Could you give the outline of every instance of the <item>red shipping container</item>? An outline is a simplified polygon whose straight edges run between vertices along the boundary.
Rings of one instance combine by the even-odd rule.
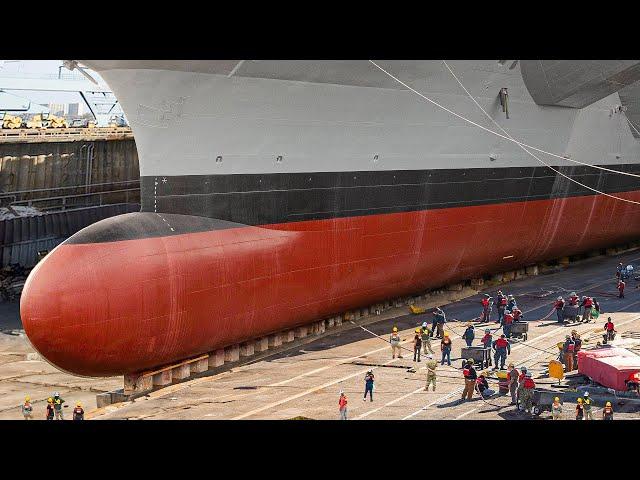
[[[606,387],[614,389],[618,391],[625,391],[627,388],[625,382],[631,374],[640,372],[640,356],[628,350],[621,348],[601,348],[603,349],[585,350],[578,352],[579,372],[589,377],[594,381]]]

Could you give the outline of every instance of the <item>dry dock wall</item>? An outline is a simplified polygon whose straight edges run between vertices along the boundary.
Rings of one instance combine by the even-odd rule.
[[[33,192],[17,195],[15,200],[49,197],[54,194],[67,195],[85,192],[85,188],[56,190],[61,187],[84,186],[88,184],[104,184],[139,180],[139,168],[137,152],[134,139],[94,140],[85,139],[73,141],[49,141],[22,143],[8,142],[0,142],[0,196],[5,197],[5,203],[14,199],[6,195],[12,192],[50,189],[44,192]],[[114,197],[108,203],[125,203],[124,194],[122,199]],[[137,198],[129,197],[128,202],[139,203],[139,193]],[[97,187],[91,187],[93,192],[101,190]]]

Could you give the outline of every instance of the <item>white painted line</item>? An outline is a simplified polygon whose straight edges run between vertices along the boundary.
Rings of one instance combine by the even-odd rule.
[[[476,407],[456,417],[455,416],[455,420],[461,419],[462,418],[476,411],[477,409],[477,407]]]

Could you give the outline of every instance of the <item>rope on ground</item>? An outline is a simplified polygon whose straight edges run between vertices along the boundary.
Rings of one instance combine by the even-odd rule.
[[[417,95],[443,110],[481,129],[519,145],[523,150],[545,166],[559,175],[593,192],[624,202],[640,205],[640,202],[619,197],[598,190],[583,184],[552,167],[525,148],[527,147],[549,155],[558,157],[564,160],[576,162],[568,158],[533,147],[520,142],[514,139],[477,103],[473,97],[469,94],[470,98],[474,101],[490,120],[500,128],[506,135],[504,135],[478,124],[467,118],[443,106],[414,89],[381,67],[372,60],[369,60],[374,66],[403,86]],[[611,171],[617,173],[636,177],[640,177],[639,175],[608,169],[594,165],[584,164],[592,167]]]

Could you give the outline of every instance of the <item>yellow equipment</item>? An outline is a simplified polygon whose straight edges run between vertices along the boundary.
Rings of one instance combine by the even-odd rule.
[[[550,377],[558,379],[559,383],[564,377],[564,371],[563,364],[557,360],[553,360],[549,362],[548,372]]]
[[[67,128],[69,127],[68,123],[66,119],[62,117],[60,117],[50,114],[48,119],[49,121],[48,128]]]
[[[422,307],[418,307],[414,305],[410,305],[409,308],[411,313],[414,314],[422,314],[426,312],[426,309]]]
[[[3,119],[2,128],[9,129],[16,129],[21,128],[22,124],[22,118],[20,117],[11,115],[7,113],[5,113],[3,117]]]
[[[35,114],[31,119],[27,120],[26,124],[26,128],[31,129],[37,129],[46,128],[48,125],[48,114]]]
[[[495,373],[497,378],[500,380],[506,380],[507,378],[507,372],[505,371],[496,371]]]

